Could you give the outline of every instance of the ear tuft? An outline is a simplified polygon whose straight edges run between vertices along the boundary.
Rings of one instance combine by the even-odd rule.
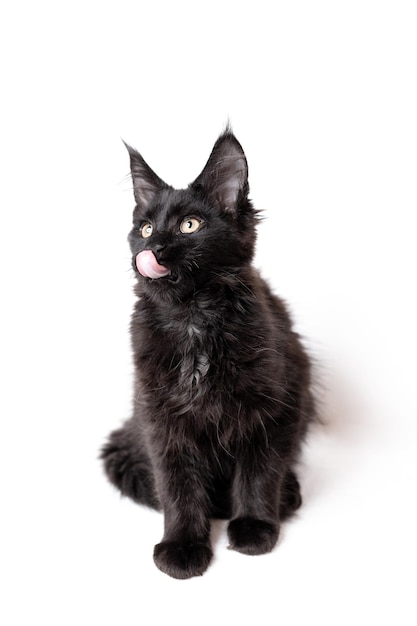
[[[242,147],[235,137],[228,123],[225,130],[216,142],[206,165],[201,173],[191,186],[202,186],[211,201],[224,210],[233,213],[237,211],[239,201],[248,194],[248,168],[246,158]]]
[[[147,208],[155,194],[160,190],[168,186],[165,182],[158,177],[145,161],[139,152],[123,141],[123,142],[129,153],[130,157],[130,165],[133,184],[135,201],[138,206],[143,209]]]

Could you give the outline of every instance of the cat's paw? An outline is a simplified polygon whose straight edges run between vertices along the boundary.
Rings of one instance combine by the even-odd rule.
[[[231,521],[228,527],[228,534],[230,543],[229,548],[248,555],[258,555],[270,552],[276,544],[279,533],[279,526],[275,524],[259,519],[246,517],[238,518]]]
[[[161,542],[155,546],[154,553],[154,561],[158,568],[163,572],[174,578],[181,579],[185,579],[197,576],[201,576],[207,568],[212,558],[212,550],[207,544],[199,542]]]

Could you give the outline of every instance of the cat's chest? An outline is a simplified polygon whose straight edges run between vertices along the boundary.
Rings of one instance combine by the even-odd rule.
[[[172,353],[172,358],[169,362],[169,370],[175,375],[178,384],[188,387],[194,387],[203,383],[209,374],[210,370],[218,369],[216,344],[218,344],[221,333],[221,326],[217,315],[200,309],[193,305],[188,308],[171,315],[170,319],[164,320],[163,329],[166,343],[162,345],[162,350],[166,350]]]
[[[220,315],[210,308],[205,308],[195,302],[191,302],[188,306],[183,306],[164,311],[158,320],[158,325],[168,341],[183,351],[194,350],[197,346],[206,345],[210,342],[210,338],[215,335],[220,331]]]

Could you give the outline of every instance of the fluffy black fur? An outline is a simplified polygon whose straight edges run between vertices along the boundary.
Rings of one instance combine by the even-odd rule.
[[[132,318],[131,333],[136,375],[133,417],[120,429],[112,433],[101,454],[109,480],[135,501],[164,511],[165,533],[154,552],[155,563],[162,571],[176,578],[187,578],[204,573],[211,559],[210,518],[229,518],[228,534],[231,548],[249,555],[267,553],[276,545],[281,521],[293,513],[301,504],[300,488],[293,468],[314,409],[310,386],[310,365],[283,302],[275,296],[251,264],[256,240],[257,213],[248,197],[248,170],[244,152],[229,128],[219,138],[201,175],[186,189],[176,190],[166,184],[152,171],[138,152],[129,150],[136,205],[129,240],[137,279],[136,290],[138,298]],[[152,250],[159,263],[171,270],[170,276],[154,279],[144,278],[136,269],[135,256],[144,249]],[[201,225],[194,233],[183,234],[179,227],[184,218],[195,217]],[[141,229],[146,222],[153,226],[152,236],[144,238]]]

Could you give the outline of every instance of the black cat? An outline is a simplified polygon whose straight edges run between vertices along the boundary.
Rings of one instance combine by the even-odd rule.
[[[242,147],[229,128],[218,139],[203,171],[187,189],[176,190],[162,181],[135,150],[128,146],[136,205],[129,239],[137,281],[136,292],[138,298],[132,318],[131,333],[136,375],[133,417],[120,429],[112,433],[101,454],[109,480],[134,501],[163,510],[165,523],[164,539],[154,548],[154,561],[162,571],[176,578],[187,578],[204,573],[211,559],[210,518],[229,518],[228,533],[231,549],[251,555],[269,552],[277,542],[280,523],[301,505],[300,488],[293,468],[314,407],[310,387],[310,365],[282,301],[275,296],[251,264],[256,240],[257,213],[248,197],[248,167]]]

